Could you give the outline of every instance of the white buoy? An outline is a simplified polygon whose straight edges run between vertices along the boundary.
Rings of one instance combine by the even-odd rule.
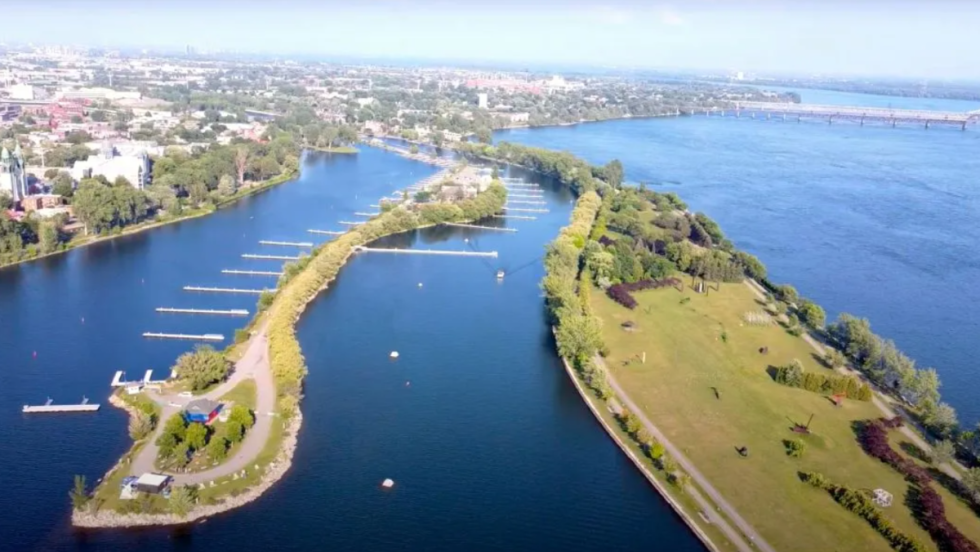
[[[382,485],[384,488],[389,489],[393,487],[394,486],[394,482],[391,478],[387,478],[383,481]]]
[[[424,286],[423,285],[421,282],[418,284],[418,288],[419,286],[420,288]]]
[[[390,358],[397,358],[399,357],[399,353],[396,351],[392,351],[390,354]]]

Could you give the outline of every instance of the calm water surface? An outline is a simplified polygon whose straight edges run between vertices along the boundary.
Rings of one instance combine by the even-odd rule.
[[[387,245],[500,251],[500,259],[369,254],[355,258],[303,317],[298,331],[310,369],[303,408],[306,417],[292,471],[268,493],[250,505],[191,528],[75,533],[68,528],[68,491],[74,473],[97,480],[129,446],[124,413],[107,406],[95,415],[25,417],[19,411],[23,403],[79,400],[83,394],[104,404],[113,372],[124,369],[135,378],[148,368],[163,373],[190,343],[142,340],[142,331],[233,334],[242,319],[155,314],[154,307],[253,308],[255,297],[194,294],[180,290],[186,284],[262,288],[270,279],[221,275],[222,268],[273,269],[278,262],[241,260],[241,253],[288,251],[255,243],[260,240],[308,241],[308,228],[334,229],[380,197],[432,173],[434,169],[365,147],[358,156],[306,156],[301,178],[210,216],[0,272],[0,475],[6,509],[0,520],[0,550],[303,550],[328,548],[339,550],[596,550],[703,550],[700,545],[604,434],[566,379],[549,340],[539,287],[543,246],[567,222],[572,197],[546,182],[551,212],[534,221],[514,221],[518,234],[434,229],[386,240]],[[398,483],[392,492],[380,492],[377,484],[388,476]],[[498,267],[512,272],[502,283],[494,277]],[[391,349],[402,353],[397,362],[387,359]]]
[[[696,116],[692,117],[583,124],[573,127],[498,132],[496,139],[570,151],[598,164],[617,158],[624,162],[628,180],[651,184],[656,190],[677,192],[693,208],[714,217],[738,246],[762,258],[774,281],[790,283],[826,308],[831,318],[844,311],[870,318],[874,331],[893,340],[922,366],[934,366],[941,376],[943,397],[954,406],[967,426],[980,420],[979,383],[976,366],[977,341],[980,336],[980,288],[974,284],[980,276],[980,187],[980,127],[963,131],[950,129],[788,122]],[[891,102],[897,107],[917,107],[917,100],[819,91],[820,98],[810,98],[813,91],[800,89],[804,102],[848,104],[858,97],[870,102]],[[937,109],[964,110],[960,102],[932,100]]]

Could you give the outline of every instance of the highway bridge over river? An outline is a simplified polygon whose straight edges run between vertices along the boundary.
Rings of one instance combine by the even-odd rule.
[[[795,120],[799,121],[803,118],[817,118],[824,119],[830,124],[842,120],[859,122],[863,126],[865,122],[873,122],[889,124],[893,127],[900,123],[913,123],[927,128],[937,124],[958,126],[965,131],[968,125],[976,125],[980,117],[980,110],[965,112],[956,112],[831,105],[796,103],[734,101],[734,108],[709,110],[704,112],[708,116],[714,115],[759,118],[763,116],[767,119]]]

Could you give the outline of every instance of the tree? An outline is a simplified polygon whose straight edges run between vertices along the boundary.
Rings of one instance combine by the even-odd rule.
[[[559,352],[562,357],[575,360],[588,359],[602,347],[601,320],[595,316],[573,315],[561,319],[556,335]]]
[[[185,441],[189,447],[195,451],[200,451],[205,447],[207,439],[208,431],[207,427],[203,424],[199,423],[192,423],[188,425],[185,436]]]
[[[189,382],[193,390],[201,390],[214,383],[224,380],[230,368],[230,364],[221,353],[216,351],[211,347],[206,345],[197,347],[193,352],[185,353],[178,358],[175,368],[178,378]]]
[[[812,328],[817,329],[823,327],[826,320],[826,316],[824,310],[817,304],[807,299],[803,299],[799,303],[796,310],[801,321]]]
[[[255,419],[252,411],[242,404],[233,406],[229,415],[229,421],[233,420],[238,422],[246,429],[250,429],[254,424]]]
[[[950,435],[957,424],[957,416],[955,410],[948,404],[943,402],[931,408],[927,408],[924,417],[927,426],[938,434],[944,437]]]
[[[214,435],[210,440],[205,449],[208,458],[215,462],[221,462],[227,457],[228,445],[228,441],[224,436]]]
[[[42,254],[48,254],[54,252],[57,248],[60,242],[59,230],[53,221],[45,220],[38,225],[38,245],[39,249]]]
[[[236,191],[235,181],[233,177],[226,174],[221,176],[217,188],[218,193],[223,196],[226,197],[233,195]]]
[[[13,199],[11,195],[5,191],[0,191],[0,210],[8,210],[13,208]]]
[[[965,488],[975,500],[980,499],[980,468],[973,467],[967,470],[963,475],[961,482]]]
[[[355,129],[349,126],[341,126],[338,132],[338,138],[340,142],[348,145],[357,142],[358,137]]]
[[[187,425],[186,421],[180,413],[177,413],[169,418],[166,423],[162,435],[173,435],[178,442],[183,440],[185,438]]]
[[[604,165],[603,174],[607,183],[615,188],[620,187],[623,181],[624,173],[623,165],[617,158]]]
[[[824,356],[824,362],[831,368],[835,369],[846,365],[846,357],[841,352],[836,349],[828,348]]]
[[[100,110],[96,110],[90,113],[90,117],[92,121],[97,122],[103,122],[107,121],[107,115],[105,111]]]
[[[940,440],[934,444],[930,455],[932,463],[937,466],[939,465],[951,463],[955,457],[955,446],[950,440]]]
[[[70,122],[74,124],[81,124],[83,121],[82,117],[78,115],[72,115],[70,118]]]
[[[66,172],[59,170],[53,179],[52,193],[67,198],[71,198],[74,193],[74,182],[70,175]]]
[[[119,174],[113,182],[113,186],[118,187],[133,187],[132,183],[125,177]]]
[[[173,489],[171,492],[168,506],[171,512],[178,517],[183,518],[192,510],[197,499],[197,493],[195,488],[186,485],[182,485]]]
[[[409,149],[410,153],[413,154],[417,154],[419,153],[419,149],[417,145],[416,144],[412,144]]]
[[[485,127],[480,127],[475,131],[475,135],[477,139],[480,143],[487,144],[492,144],[492,134],[489,128]]]
[[[74,485],[69,494],[73,507],[76,511],[80,511],[88,504],[90,497],[86,488],[87,487],[86,478],[84,475],[74,475]]]
[[[153,422],[152,415],[143,411],[137,410],[132,415],[128,423],[129,434],[134,441],[138,441],[149,435],[153,428]]]
[[[245,172],[248,165],[249,157],[249,151],[247,146],[241,145],[236,149],[235,158],[235,165],[237,173],[238,181],[239,186],[243,186],[244,182]]]
[[[242,440],[244,433],[244,428],[240,422],[236,420],[229,420],[225,427],[225,436],[230,443],[237,443]]]

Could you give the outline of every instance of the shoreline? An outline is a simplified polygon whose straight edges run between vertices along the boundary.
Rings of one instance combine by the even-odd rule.
[[[96,244],[111,241],[115,239],[136,235],[146,231],[181,222],[192,220],[210,215],[239,201],[293,180],[299,176],[299,172],[297,171],[289,175],[282,175],[250,187],[240,195],[215,204],[213,210],[182,216],[168,220],[147,222],[135,225],[127,229],[123,229],[119,234],[103,236],[97,236],[89,240],[82,242],[45,254],[39,254],[33,258],[23,259],[10,263],[0,265],[0,270],[3,270],[43,259],[53,257]]]
[[[719,552],[720,548],[711,539],[663,484],[656,478],[649,465],[641,459],[630,449],[628,444],[602,416],[592,398],[589,397],[580,380],[564,357],[560,357],[566,373],[572,382],[581,398],[608,435],[668,504],[674,512],[688,527],[695,536],[712,552]]]

